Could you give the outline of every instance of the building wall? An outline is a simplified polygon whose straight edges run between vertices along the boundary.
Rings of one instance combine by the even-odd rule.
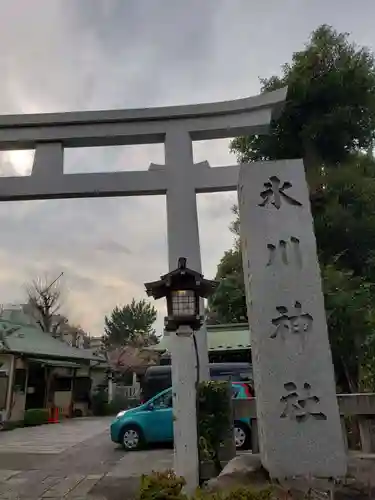
[[[82,334],[75,332],[74,333],[67,331],[69,332],[62,332],[61,335],[62,339],[69,345],[72,347],[74,347],[82,349],[85,347],[85,336]]]
[[[56,391],[54,394],[54,404],[59,410],[59,414],[63,416],[68,416],[70,411],[70,407],[72,399],[72,392],[71,390],[69,391]]]
[[[98,385],[107,383],[107,377],[106,373],[104,369],[91,369],[90,375],[92,380],[91,391],[93,392],[96,388]]]
[[[92,349],[100,349],[102,346],[102,337],[90,337],[89,342],[91,350]]]
[[[9,420],[12,421],[23,421],[26,397],[27,364],[20,358],[15,358],[15,366],[14,379],[9,381],[9,374],[13,355],[9,354],[0,354],[0,412],[3,420],[8,419],[7,408],[7,395],[9,384],[12,384],[12,388],[11,399],[8,403],[10,411]],[[16,385],[17,379],[17,374],[19,370],[24,371],[23,376],[24,384],[21,386]]]
[[[17,422],[24,420],[24,415],[26,403],[27,378],[28,372],[28,365],[25,361],[17,357],[15,365],[15,379],[13,382],[13,390],[11,412],[9,420]],[[17,386],[17,370],[26,370],[24,384],[23,386]]]
[[[76,377],[85,377],[90,375],[90,367],[88,366],[83,366],[76,370]]]
[[[24,418],[25,409],[26,401],[26,394],[24,393],[15,393],[14,391],[13,395],[13,399],[11,412],[9,420],[15,422],[19,422],[23,420]]]
[[[7,391],[9,380],[9,372],[11,364],[12,355],[6,354],[1,354],[0,357],[0,411],[4,411],[6,408],[6,401]]]
[[[26,404],[28,380],[28,362],[18,358],[15,361],[15,377],[12,382],[13,388],[12,394],[11,409],[9,420],[14,422],[23,421]],[[0,378],[0,412],[4,420],[6,417],[6,397],[9,380],[8,376],[11,364],[12,355],[6,354],[0,354],[0,373],[2,372],[4,376]],[[72,400],[72,383],[71,390],[55,391],[53,398],[53,402],[60,410],[60,415],[69,415],[70,407]],[[55,375],[69,378],[73,376],[73,371],[71,368],[57,367],[53,369]],[[83,366],[76,370],[76,377],[86,377],[91,375],[91,371],[89,366]],[[105,373],[103,369],[95,372],[94,380],[93,384],[101,382],[105,377]],[[17,384],[17,375],[20,371],[24,371],[22,378],[23,382],[21,385],[19,379]],[[80,403],[83,409],[82,413],[87,415],[87,404]],[[5,401],[1,406],[1,399]]]
[[[6,354],[0,354],[0,413],[3,421],[6,417],[7,394],[9,381],[9,374],[11,367],[11,362],[14,355]]]

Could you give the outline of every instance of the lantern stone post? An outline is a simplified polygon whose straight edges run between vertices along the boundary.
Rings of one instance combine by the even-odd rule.
[[[201,301],[213,293],[219,282],[204,279],[203,275],[186,267],[186,258],[178,258],[178,268],[163,276],[157,281],[145,284],[147,294],[157,299],[165,296],[167,300],[167,316],[165,320],[165,329],[171,333],[172,349],[174,356],[172,360],[172,376],[174,447],[174,468],[176,475],[185,477],[186,485],[186,492],[192,494],[199,484],[199,460],[196,401],[197,397],[197,386],[200,379],[198,343],[196,335],[200,335],[200,328],[203,322],[203,317],[201,313]]]

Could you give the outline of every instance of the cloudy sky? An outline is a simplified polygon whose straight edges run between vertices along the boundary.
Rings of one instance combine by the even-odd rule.
[[[188,0],[0,0],[0,114],[143,107],[208,102],[244,97],[259,93],[259,78],[278,73],[282,64],[290,60],[292,52],[301,48],[312,30],[322,23],[330,24],[341,31],[349,31],[356,42],[375,50],[375,1],[368,0]],[[35,277],[48,273],[52,278],[64,271],[64,312],[94,336],[102,333],[104,316],[116,305],[145,297],[142,284],[167,271],[166,210],[164,197],[5,203],[0,204],[0,303],[16,303],[25,299],[25,284]],[[235,200],[235,193],[197,196],[204,276],[213,277],[219,259],[233,241],[227,228],[231,218],[230,208]],[[147,146],[67,150],[65,157],[65,172],[88,172],[147,169],[150,162],[163,163],[163,148],[159,145]],[[210,141],[194,144],[195,161],[207,160],[214,166],[234,163],[235,159],[228,154],[228,141]],[[33,152],[2,153],[0,160],[1,176],[30,174]],[[156,304],[161,308],[156,329],[161,332],[163,305]]]

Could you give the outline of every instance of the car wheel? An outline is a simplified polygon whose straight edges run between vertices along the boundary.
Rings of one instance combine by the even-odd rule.
[[[242,450],[249,449],[250,447],[251,437],[250,432],[250,428],[244,424],[240,422],[235,422],[234,426],[234,430],[235,446],[237,450]]]
[[[137,450],[141,448],[143,443],[143,436],[141,431],[138,427],[134,426],[128,426],[123,429],[122,436],[122,444],[123,448],[127,451],[132,451]]]

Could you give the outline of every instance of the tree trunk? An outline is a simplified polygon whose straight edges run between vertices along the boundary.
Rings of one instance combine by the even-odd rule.
[[[341,356],[341,360],[344,372],[348,387],[351,393],[357,393],[358,391],[358,377],[357,375],[357,380],[354,379],[350,373],[350,372],[343,358]]]
[[[304,140],[304,155],[303,159],[306,172],[307,179],[310,191],[310,196],[312,196],[321,190],[323,186],[323,179],[322,170],[324,166],[324,163],[319,155],[316,150],[315,146],[309,138]]]

